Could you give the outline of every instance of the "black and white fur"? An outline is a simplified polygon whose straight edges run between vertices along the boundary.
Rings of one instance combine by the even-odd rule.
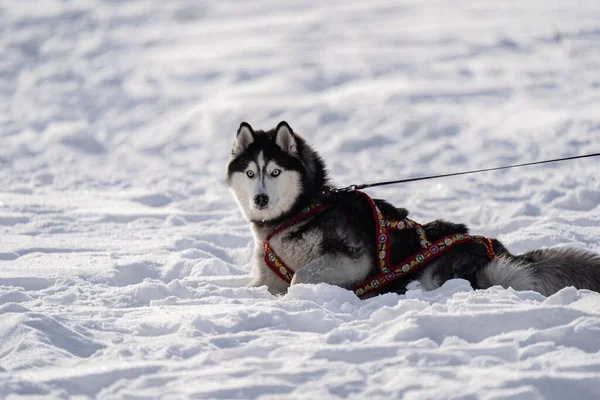
[[[227,169],[227,183],[235,195],[244,216],[251,224],[255,245],[253,260],[255,277],[250,286],[266,286],[272,294],[284,294],[289,286],[264,264],[263,241],[270,232],[299,213],[301,209],[312,203],[323,203],[327,205],[325,209],[304,219],[273,237],[270,242],[272,247],[279,256],[295,273],[291,284],[306,283],[314,284],[324,282],[350,289],[376,273],[375,227],[371,208],[363,196],[353,191],[324,196],[321,189],[328,184],[326,169],[320,156],[284,121],[270,131],[256,131],[245,122],[240,125]],[[600,254],[576,249],[556,249],[538,250],[514,256],[495,238],[492,245],[498,257],[490,261],[482,244],[475,242],[469,242],[457,246],[413,274],[398,280],[383,288],[380,292],[404,292],[409,281],[418,280],[425,289],[432,290],[442,285],[447,279],[458,278],[469,280],[474,288],[486,288],[497,285],[518,290],[533,290],[549,296],[567,285],[600,292]],[[392,231],[390,264],[395,265],[419,250],[420,246],[414,231]],[[446,235],[468,231],[465,225],[436,220],[423,225],[429,240],[434,241]],[[408,214],[408,210],[397,208],[382,200],[374,200],[387,219],[404,219]]]

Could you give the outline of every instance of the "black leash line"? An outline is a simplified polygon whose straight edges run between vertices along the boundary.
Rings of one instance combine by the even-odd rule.
[[[444,174],[411,178],[398,180],[380,182],[365,184],[351,185],[347,187],[338,189],[330,189],[331,192],[345,192],[363,189],[378,186],[404,183],[441,178],[478,173],[483,172],[499,170],[521,167],[550,163],[558,162],[577,159],[587,158],[600,156],[600,153],[591,153],[593,154],[588,154],[541,161],[531,162],[505,166],[466,171]]]

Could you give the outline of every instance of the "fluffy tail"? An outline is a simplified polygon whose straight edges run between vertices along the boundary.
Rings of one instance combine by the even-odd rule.
[[[493,260],[478,272],[477,283],[479,287],[484,288],[499,285],[506,288],[511,287],[516,290],[534,290],[548,296],[567,286],[573,286],[579,289],[588,289],[600,292],[600,254],[573,248],[558,248],[554,249],[538,250],[517,256],[503,255]]]

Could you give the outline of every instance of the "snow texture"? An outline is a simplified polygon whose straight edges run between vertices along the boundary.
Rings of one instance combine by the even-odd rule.
[[[600,151],[600,3],[596,1],[294,1],[196,1],[5,0],[0,10],[0,398],[255,399],[600,399],[600,294],[569,287],[550,297],[498,287],[475,291],[465,281],[453,280],[431,293],[414,286],[406,295],[389,294],[362,301],[346,290],[325,284],[293,287],[285,297],[274,297],[264,288],[248,288],[252,243],[250,232],[224,182],[224,170],[238,125],[243,119],[258,128],[270,128],[285,119],[320,151],[339,185],[495,166]],[[371,194],[408,208],[417,222],[441,218],[468,224],[472,232],[501,238],[513,252],[566,245],[600,251],[600,177],[597,158],[370,190]]]

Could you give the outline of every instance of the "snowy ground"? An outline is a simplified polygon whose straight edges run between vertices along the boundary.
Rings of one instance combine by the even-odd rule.
[[[284,118],[320,150],[339,185],[493,166],[600,151],[600,5],[599,1],[387,1],[309,2],[6,0],[0,6],[0,398],[112,398],[409,399],[596,399],[600,397],[600,294],[568,288],[551,297],[497,288],[474,292],[465,281],[453,280],[435,292],[409,291],[406,296],[389,294],[361,302],[349,291],[326,285],[294,287],[285,297],[274,298],[264,288],[248,289],[251,236],[224,184],[224,169],[238,123],[243,120],[268,129]],[[600,178],[598,160],[588,160],[413,184],[369,191],[410,209],[418,222],[442,217],[471,225],[473,232],[500,237],[515,253],[545,246],[578,246],[600,251]]]

